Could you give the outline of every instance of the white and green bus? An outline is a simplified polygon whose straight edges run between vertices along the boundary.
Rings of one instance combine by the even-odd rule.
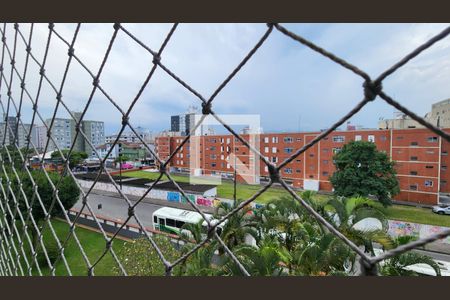
[[[163,207],[153,212],[153,228],[156,230],[173,234],[180,235],[183,225],[186,223],[196,224],[204,218],[197,212],[174,208],[168,207]],[[204,214],[208,219],[213,224],[218,221],[210,214]],[[220,235],[224,222],[217,227],[217,233]],[[204,231],[206,235],[207,227],[207,222],[203,220]]]

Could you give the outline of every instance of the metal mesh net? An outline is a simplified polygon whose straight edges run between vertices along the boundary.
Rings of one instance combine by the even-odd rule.
[[[382,87],[383,81],[422,52],[450,34],[450,26],[410,53],[376,78],[372,78],[362,70],[278,24],[267,24],[267,29],[250,51],[208,98],[204,96],[175,74],[163,62],[164,50],[179,25],[174,23],[158,49],[152,49],[121,24],[112,24],[113,32],[97,70],[89,69],[76,53],[77,39],[83,25],[77,24],[72,37],[67,40],[58,30],[58,26],[51,23],[48,27],[48,33],[43,57],[37,57],[33,52],[33,44],[45,42],[33,39],[33,23],[24,30],[20,24],[5,24],[1,26],[2,43],[0,75],[1,107],[5,119],[1,144],[0,163],[2,176],[0,208],[0,275],[42,275],[41,269],[48,266],[52,275],[56,275],[56,264],[62,261],[67,274],[71,275],[73,267],[65,257],[65,249],[70,241],[74,242],[83,259],[83,267],[88,275],[94,275],[95,268],[107,255],[112,259],[122,274],[126,276],[126,271],[112,245],[121,230],[129,226],[131,220],[150,243],[164,265],[167,275],[171,275],[174,268],[212,240],[216,240],[244,275],[250,274],[216,232],[219,225],[245,207],[269,189],[273,184],[278,183],[320,223],[341,240],[360,257],[361,275],[377,275],[376,265],[381,261],[450,235],[450,229],[385,252],[377,257],[369,256],[318,213],[291,188],[280,175],[280,170],[352,117],[366,105],[378,97],[450,142],[449,135],[403,106],[387,94]],[[202,216],[208,224],[208,236],[175,261],[168,261],[156,243],[153,234],[146,229],[142,221],[135,212],[135,208],[165,175],[172,182],[184,198],[189,197],[167,170],[168,164],[188,141],[192,135],[187,135],[166,160],[162,160],[142,139],[129,118],[138,101],[143,101],[141,96],[158,68],[164,72],[200,101],[203,116],[195,126],[193,131],[201,125],[206,116],[211,115],[268,167],[270,180],[252,196],[227,213],[217,222],[212,224],[197,204],[188,201],[192,208]],[[269,161],[245,139],[221,119],[213,109],[214,99],[276,30],[286,38],[294,40],[363,78],[362,99],[344,116],[277,166]],[[141,198],[133,202],[122,191],[105,166],[106,160],[113,148],[102,158],[92,144],[81,124],[96,92],[103,95],[122,116],[120,130],[112,146],[119,142],[120,135],[127,129],[131,130],[155,158],[161,172]],[[132,40],[152,57],[152,64],[138,92],[124,111],[102,86],[101,81],[105,65],[115,44],[118,33]],[[81,194],[82,206],[72,218],[60,197],[63,176],[54,179],[48,170],[41,165],[40,170],[50,184],[52,199],[50,205],[43,203],[42,194],[27,162],[29,154],[38,155],[39,151],[32,141],[31,128],[38,120],[44,124],[48,138],[43,153],[47,153],[50,143],[54,144],[64,164],[63,174],[73,178]],[[58,147],[52,131],[57,114],[62,111],[67,113],[76,125],[75,139],[83,139],[93,150],[100,161],[101,170],[95,177],[89,190],[80,187],[69,165],[74,142],[66,153]],[[90,204],[89,196],[101,176],[106,176],[127,206],[126,218],[112,235],[105,232],[101,220]],[[64,99],[67,76],[75,63],[85,71],[85,75],[92,80],[92,88],[81,116],[74,116]],[[96,259],[89,258],[86,252],[87,245],[82,245],[75,229],[81,215],[90,215],[105,243]],[[64,43],[67,50],[67,58],[60,82],[51,79],[46,72],[48,57],[52,55],[49,45],[54,40]],[[52,114],[51,122],[45,122],[40,110],[41,92],[44,86],[51,88],[56,102]],[[58,237],[52,221],[56,213],[69,224],[69,229],[63,238]],[[27,88],[27,75],[32,68],[39,70],[38,86],[34,94]],[[44,243],[43,232],[47,230],[56,242],[57,259],[50,260],[49,253],[51,249]],[[25,125],[22,119],[25,103],[32,106],[31,127]],[[19,145],[19,135],[22,129],[26,136],[26,145]],[[25,58],[23,69],[17,66],[16,61],[19,56]],[[6,30],[13,26],[13,39],[6,39]],[[43,223],[36,221],[36,212],[43,214]],[[32,189],[32,197],[27,193],[24,189]],[[15,117],[14,122],[8,121],[10,117]],[[43,254],[43,261],[37,258]]]

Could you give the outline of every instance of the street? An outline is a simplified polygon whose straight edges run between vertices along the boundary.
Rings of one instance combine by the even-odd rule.
[[[113,219],[117,219],[120,221],[125,221],[128,216],[128,205],[124,198],[91,193],[88,198],[88,202],[93,211],[94,214]],[[141,202],[136,206],[135,211],[136,215],[145,227],[152,227],[152,215],[154,211],[161,207],[160,205],[153,204],[145,202]],[[80,200],[72,208],[78,211],[82,208],[82,201]],[[128,223],[129,224],[137,225],[135,218],[131,218]],[[86,207],[83,211],[85,213],[90,213]],[[99,203],[103,207],[98,208]],[[136,201],[129,200],[133,203]]]

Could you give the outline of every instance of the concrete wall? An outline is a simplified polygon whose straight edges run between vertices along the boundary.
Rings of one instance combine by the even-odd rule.
[[[389,234],[394,237],[399,236],[411,235],[420,238],[424,238],[429,236],[449,229],[448,227],[444,227],[431,225],[422,224],[406,222],[394,220],[389,220]],[[436,241],[425,246],[425,249],[439,252],[450,253],[450,236],[446,237],[446,238]]]

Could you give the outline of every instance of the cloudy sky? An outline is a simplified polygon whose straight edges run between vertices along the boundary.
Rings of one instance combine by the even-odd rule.
[[[311,131],[327,128],[358,103],[363,98],[362,79],[326,58],[274,30],[265,43],[213,102],[214,111],[224,114],[260,114],[263,131]],[[162,55],[163,64],[207,99],[251,49],[268,28],[265,24],[180,24]],[[418,46],[445,28],[449,24],[284,24],[288,29],[343,58],[375,77]],[[432,103],[450,98],[450,38],[445,38],[384,81],[384,91],[420,115],[430,111]],[[121,108],[126,110],[142,84],[152,65],[152,56],[124,33],[120,31],[100,79],[101,85]],[[170,115],[183,113],[191,105],[201,106],[199,100],[159,67],[131,114],[131,124],[142,126],[156,132],[170,128]],[[75,44],[75,52],[93,73],[97,73],[113,31],[113,24],[83,24]],[[92,79],[77,61],[72,62],[63,91],[63,100],[71,110],[80,111],[84,109],[92,88]],[[105,121],[107,135],[114,132],[120,127],[121,113],[98,91],[87,112],[86,118]],[[46,73],[55,86],[59,88],[67,60],[67,46],[54,35],[50,42]],[[152,49],[157,51],[172,25],[168,24],[122,24]],[[375,128],[380,117],[389,118],[393,117],[394,109],[378,98],[351,119],[351,123],[368,128]],[[48,34],[47,24],[35,24],[31,44],[32,52],[38,60],[42,61]],[[50,85],[44,82],[39,100],[39,109],[44,118],[51,117],[56,103],[56,96]],[[39,68],[34,61],[30,61],[26,77],[26,86],[31,95],[35,98],[39,81]],[[16,66],[22,74],[26,55],[24,43],[18,38],[16,48]],[[56,24],[55,28],[66,40],[71,41],[76,24]],[[25,122],[31,120],[31,103],[25,95],[23,99],[23,113]],[[20,81],[13,76],[12,97],[18,104],[20,97]],[[7,43],[13,52],[14,38],[13,25],[8,23],[6,31]],[[7,53],[5,53],[4,78],[9,82],[11,70]],[[20,29],[27,40],[31,25],[20,24]],[[1,99],[3,106],[8,102],[4,82],[1,89]],[[69,116],[61,106],[57,114],[62,117]]]

